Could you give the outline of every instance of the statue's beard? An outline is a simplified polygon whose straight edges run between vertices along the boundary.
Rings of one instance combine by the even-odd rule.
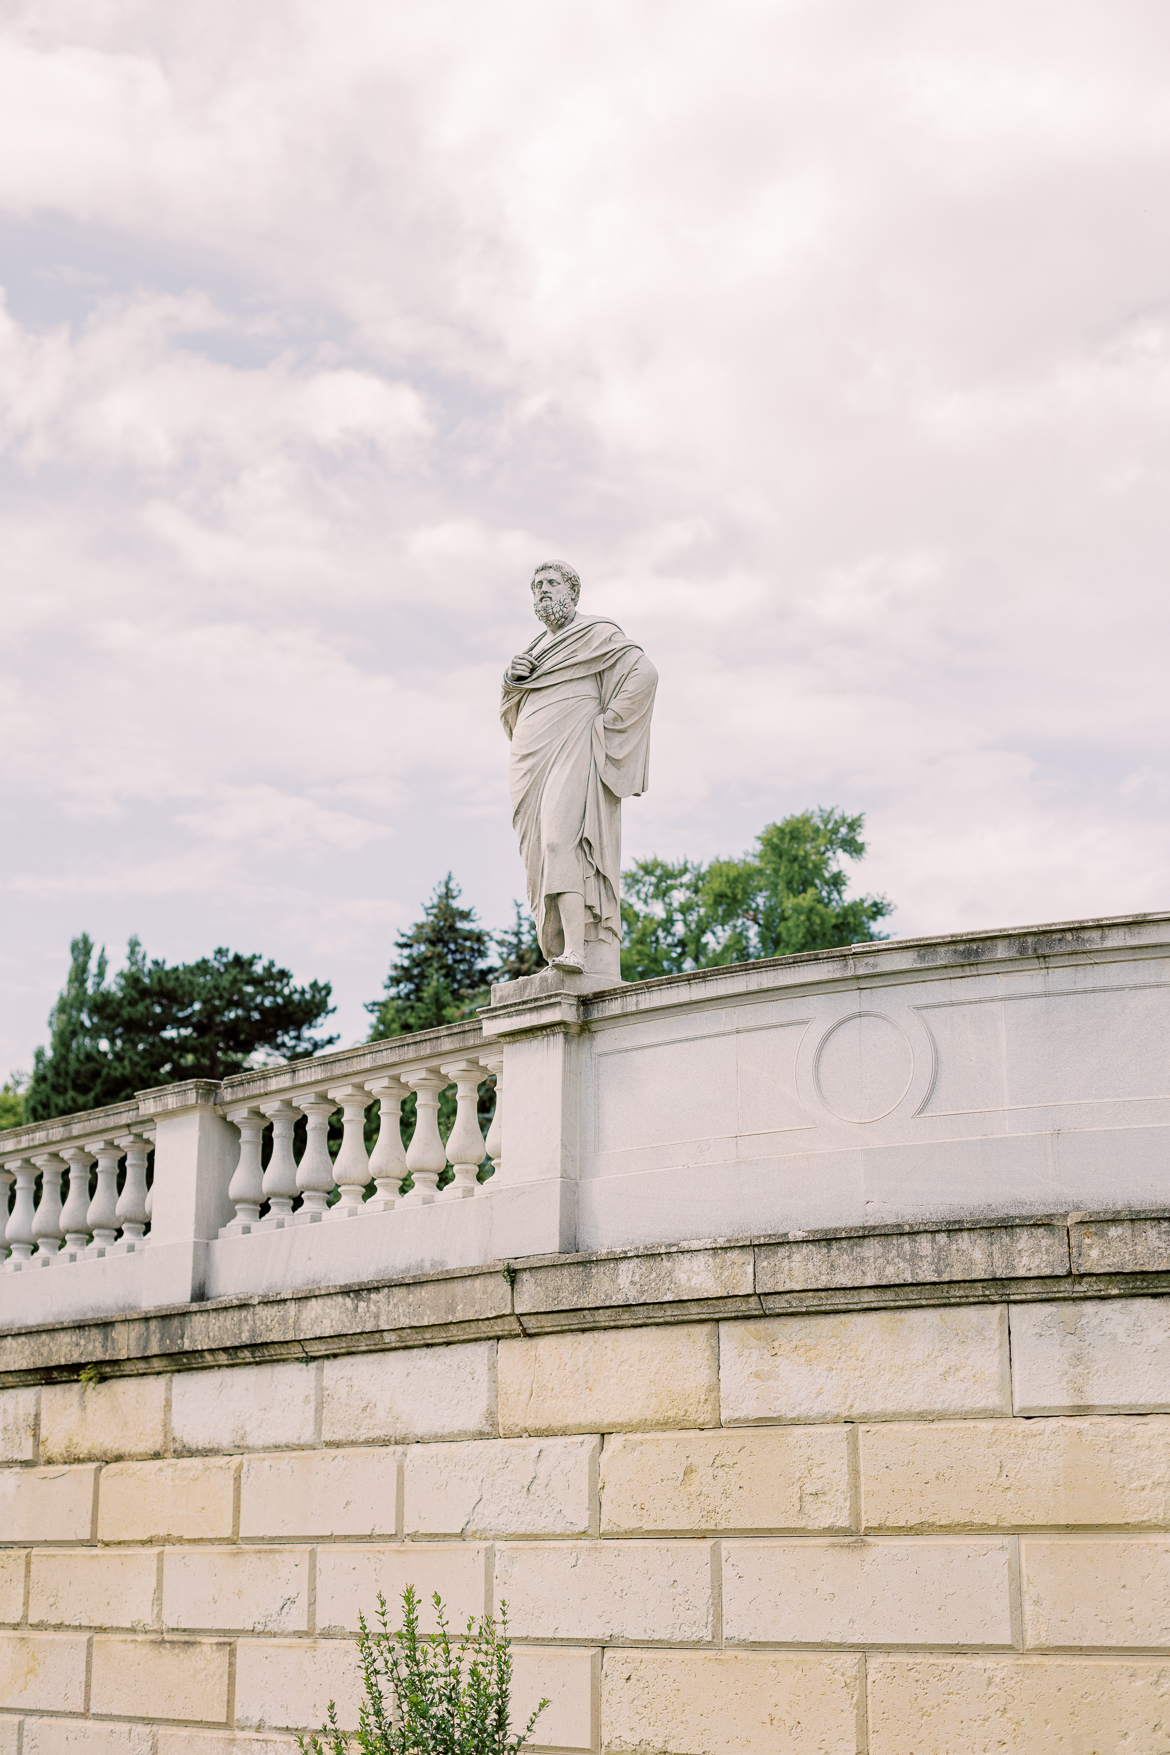
[[[536,614],[548,631],[555,632],[566,626],[573,618],[576,606],[571,598],[566,597],[540,603],[536,607]]]

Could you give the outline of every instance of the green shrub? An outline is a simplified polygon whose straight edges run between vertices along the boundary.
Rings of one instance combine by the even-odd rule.
[[[501,1605],[500,1628],[491,1617],[470,1620],[457,1648],[452,1646],[441,1598],[433,1597],[440,1632],[432,1639],[418,1635],[418,1600],[412,1585],[403,1592],[401,1629],[389,1631],[385,1597],[378,1593],[379,1630],[369,1631],[364,1615],[360,1615],[359,1660],[363,1674],[364,1694],[356,1740],[360,1755],[515,1755],[528,1741],[539,1713],[549,1704],[542,1700],[519,1735],[509,1733],[510,1688],[512,1666],[505,1605]],[[298,1739],[303,1755],[350,1755],[351,1741],[338,1727],[334,1703],[329,1702],[328,1722],[317,1735]]]

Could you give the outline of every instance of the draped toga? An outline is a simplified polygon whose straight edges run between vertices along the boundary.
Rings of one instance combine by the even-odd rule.
[[[528,897],[543,952],[550,960],[564,950],[564,938],[556,896],[568,891],[584,895],[587,938],[620,944],[620,800],[647,789],[650,721],[658,677],[653,665],[615,623],[603,617],[577,615],[564,629],[541,635],[528,650],[536,663],[530,676],[518,685],[504,678],[500,715],[510,742],[509,779],[515,826],[526,871]]]

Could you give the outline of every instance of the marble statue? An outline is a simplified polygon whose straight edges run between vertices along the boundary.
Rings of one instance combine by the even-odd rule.
[[[537,567],[531,584],[535,613],[544,629],[524,652],[513,658],[502,679],[501,718],[510,741],[509,778],[515,825],[526,872],[528,898],[544,955],[556,968],[620,981],[621,798],[642,794],[647,789],[650,724],[658,674],[643,652],[610,618],[578,613],[580,579],[574,569],[553,560]]]

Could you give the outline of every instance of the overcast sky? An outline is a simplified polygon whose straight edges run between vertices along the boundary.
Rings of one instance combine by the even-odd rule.
[[[815,803],[865,811],[870,849],[856,886],[890,894],[898,937],[1168,907],[1167,562],[1170,532],[1170,15],[1163,0],[871,4],[869,0],[404,4],[400,0],[0,1],[0,492],[3,532],[0,1070],[28,1067],[80,930],[122,955],[131,932],[169,961],[230,944],[333,982],[343,1042],[360,1038],[400,930],[449,868],[487,925],[503,926],[523,880],[510,823],[497,697],[501,664],[534,634],[528,585],[534,562],[555,554],[582,572],[584,609],[615,616],[661,670],[648,794],[624,807],[626,856],[739,854],[768,820]]]

